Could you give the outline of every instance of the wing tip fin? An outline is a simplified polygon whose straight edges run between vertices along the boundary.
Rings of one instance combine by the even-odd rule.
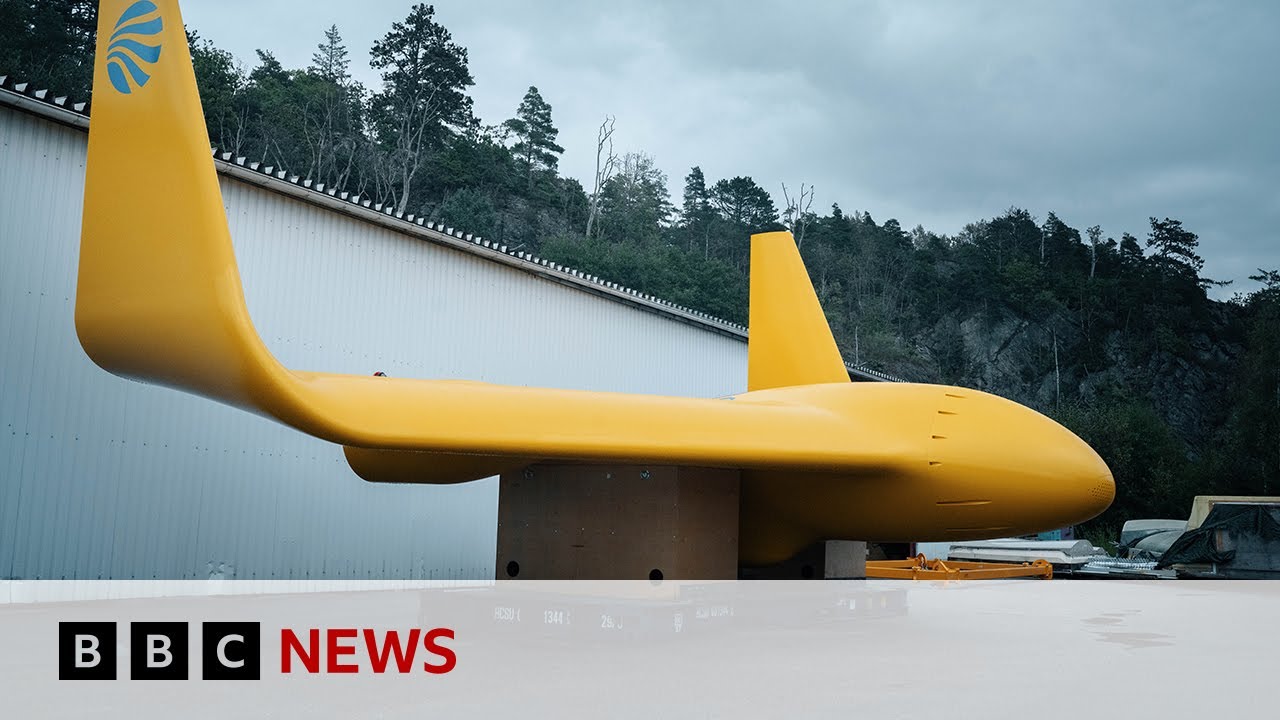
[[[750,292],[748,358],[748,390],[755,390],[802,385],[848,382],[849,376],[791,232],[779,231],[752,235],[751,243]]]

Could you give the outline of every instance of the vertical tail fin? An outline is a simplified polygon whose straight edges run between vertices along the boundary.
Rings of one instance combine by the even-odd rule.
[[[756,390],[801,385],[848,382],[849,376],[792,236],[788,231],[752,235],[750,278],[748,371],[748,390]]]
[[[76,329],[83,349],[98,365],[116,374],[179,388],[248,408],[253,406],[252,389],[269,382],[280,370],[254,331],[244,301],[183,24],[176,0],[101,0],[99,14],[76,305]]]

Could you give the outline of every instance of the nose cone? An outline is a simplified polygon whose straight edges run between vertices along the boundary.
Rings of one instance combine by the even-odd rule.
[[[1087,490],[1089,500],[1084,509],[1087,514],[1087,520],[1095,517],[1104,512],[1113,503],[1116,493],[1114,479],[1109,469],[1104,474],[1096,478]]]
[[[1035,411],[1002,398],[977,391],[955,389],[944,394],[930,442],[930,463],[939,463],[961,488],[959,495],[991,500],[991,507],[1002,519],[996,526],[1007,526],[1006,535],[1043,531],[1081,523],[1102,513],[1114,500],[1115,488],[1110,469],[1092,448],[1069,430]]]
[[[1105,463],[1089,445],[1065,428],[1040,415],[1043,421],[1052,424],[1052,429],[1046,428],[1040,442],[1052,456],[1050,468],[1054,469],[1044,496],[1051,505],[1052,512],[1062,519],[1054,524],[1057,528],[1087,521],[1104,512],[1115,499],[1115,486],[1113,476]]]

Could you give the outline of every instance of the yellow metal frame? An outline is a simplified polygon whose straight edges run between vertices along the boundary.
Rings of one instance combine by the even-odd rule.
[[[1044,579],[1053,579],[1053,569],[1050,563],[1042,559],[1020,564],[930,560],[922,554],[903,560],[867,561],[866,573],[868,578],[918,580],[976,580],[1026,577]]]
[[[75,320],[80,343],[93,362],[117,375],[183,390],[277,420],[314,436],[342,445],[352,469],[367,481],[449,483],[477,479],[539,461],[663,464],[743,470],[741,549],[744,562],[763,564],[783,559],[815,539],[849,537],[883,540],[971,539],[1041,531],[1083,521],[1106,509],[1114,493],[1111,474],[1097,454],[1071,432],[1028,408],[980,391],[933,385],[851,384],[792,237],[783,231],[752,236],[749,392],[725,399],[700,399],[504,386],[462,381],[353,376],[286,368],[273,357],[255,330],[245,303],[177,0],[102,0],[100,9]]]

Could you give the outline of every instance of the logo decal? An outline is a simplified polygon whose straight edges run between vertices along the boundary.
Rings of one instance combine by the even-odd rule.
[[[107,59],[107,72],[111,85],[122,94],[132,94],[134,87],[144,87],[151,77],[138,63],[153,64],[160,58],[161,44],[150,45],[143,42],[160,33],[163,28],[163,19],[158,14],[150,18],[145,17],[157,11],[157,6],[150,0],[139,0],[127,8],[116,22],[109,40]]]

